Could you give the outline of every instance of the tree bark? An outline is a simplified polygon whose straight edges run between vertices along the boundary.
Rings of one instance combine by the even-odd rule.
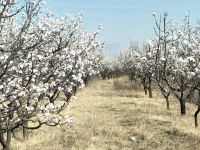
[[[171,109],[170,108],[169,103],[169,93],[166,97],[166,95],[164,95],[166,102],[167,110]]]
[[[145,95],[147,95],[147,89],[145,85],[144,88]]]
[[[84,80],[85,87],[86,85],[87,87],[90,79],[90,76],[88,75],[87,75]]]
[[[7,139],[5,140],[4,135],[2,132],[0,135],[0,142],[3,148],[3,150],[10,150],[11,136],[11,131],[8,131],[7,134]]]
[[[186,110],[185,101],[183,99],[179,99],[180,104],[181,114],[182,116],[186,114]]]
[[[200,108],[199,106],[194,115],[195,123],[195,127],[198,127],[198,117],[197,119],[198,115],[199,111],[200,113]]]
[[[149,77],[149,84],[148,88],[149,94],[149,98],[153,98],[152,88],[152,84],[151,77]]]
[[[7,145],[7,149],[5,150],[10,150],[11,137],[11,131],[7,131],[7,137],[6,141]]]
[[[26,139],[28,138],[28,129],[25,128],[25,127],[22,128],[23,132],[23,138]],[[28,121],[26,121],[23,123],[25,124],[23,125],[27,127],[28,125]]]
[[[145,94],[146,95],[147,95],[147,91],[146,82],[146,78],[143,78],[142,81],[143,86]]]

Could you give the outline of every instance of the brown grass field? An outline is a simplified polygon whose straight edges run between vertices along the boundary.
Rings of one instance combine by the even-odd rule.
[[[142,90],[135,88],[134,84],[129,82],[127,77],[118,78],[109,80],[96,80],[91,82],[89,86],[79,91],[76,99],[66,111],[68,114],[73,115],[75,119],[70,127],[65,126],[59,127],[42,127],[41,129],[30,132],[28,139],[22,142],[19,140],[13,139],[12,144],[12,149],[15,150],[196,150],[200,149],[200,128],[194,128],[193,114],[195,110],[194,106],[187,104],[187,115],[183,117],[180,116],[179,110],[179,106],[176,100],[171,99],[170,104],[171,110],[166,110],[165,101],[158,92],[154,92],[154,98],[150,99],[144,95]]]

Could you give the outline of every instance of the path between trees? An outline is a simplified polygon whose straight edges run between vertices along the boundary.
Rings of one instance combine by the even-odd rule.
[[[56,129],[52,128],[44,128],[39,131],[31,133],[33,135],[25,142],[26,148],[37,149],[43,148],[48,150],[55,149],[61,150],[68,149],[106,150],[122,150],[120,149],[129,150],[137,150],[173,149],[199,149],[200,145],[200,136],[199,129],[194,129],[191,115],[193,107],[189,107],[189,112],[186,118],[182,118],[179,114],[177,107],[179,107],[177,102],[171,102],[172,107],[170,111],[165,110],[165,102],[159,95],[154,93],[156,95],[154,99],[147,98],[140,89],[135,89],[135,85],[129,82],[127,77],[118,78],[109,80],[100,80],[94,81],[87,87],[79,91],[76,100],[71,104],[69,110],[71,115],[73,115],[75,119],[70,128],[62,127]],[[20,143],[16,141],[16,146],[20,148]]]

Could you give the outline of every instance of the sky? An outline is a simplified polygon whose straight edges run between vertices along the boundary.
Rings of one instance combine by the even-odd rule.
[[[95,31],[99,24],[103,24],[103,29],[100,35],[100,39],[105,42],[105,50],[115,55],[119,50],[124,48],[128,46],[131,40],[134,41],[136,40],[140,43],[142,43],[149,40],[155,36],[153,28],[154,24],[154,19],[151,13],[162,14],[167,11],[169,17],[175,20],[180,21],[185,15],[189,8],[192,19],[196,20],[200,19],[200,0],[46,0],[47,7],[54,11],[57,15],[61,16],[65,16],[65,14],[74,14],[83,13],[85,17],[84,22],[86,28],[90,31]]]

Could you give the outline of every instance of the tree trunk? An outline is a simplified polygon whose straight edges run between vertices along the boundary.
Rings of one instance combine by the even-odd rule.
[[[166,101],[168,111],[170,109],[169,105],[169,101],[167,96]]]
[[[3,150],[10,150],[10,145],[12,136],[11,138],[11,131],[9,130],[5,133],[0,133],[0,142],[3,148]],[[7,119],[7,127],[11,126],[10,125],[10,119],[13,118],[13,113],[11,113]],[[0,131],[2,127],[0,123]],[[6,140],[5,138],[6,135]]]
[[[167,96],[165,97],[166,101],[166,105],[168,110],[170,109],[169,104],[169,98],[168,100],[169,96]]]
[[[145,94],[146,95],[147,95],[147,91],[146,82],[146,78],[143,78],[142,81],[143,86]]]
[[[0,142],[3,148],[3,150],[7,150],[5,149],[7,145],[6,146],[6,142],[4,138],[3,134],[0,134]]]
[[[195,127],[198,127],[198,118],[197,118],[199,111],[200,113],[200,108],[199,106],[194,115],[195,123]]]
[[[5,150],[10,150],[11,137],[11,131],[7,131],[7,137],[6,141],[7,145],[7,149]]]
[[[180,104],[181,114],[182,116],[186,114],[186,110],[185,101],[183,99],[179,99]]]
[[[181,111],[181,114],[182,116],[186,114],[186,110],[185,101],[183,97],[184,95],[184,80],[185,79],[181,78],[181,95],[179,99]]]
[[[23,132],[23,138],[26,139],[28,138],[28,131],[25,127],[22,128]],[[27,127],[28,125],[28,121],[25,121],[24,123],[24,127],[25,126]]]
[[[84,82],[85,86],[89,86],[88,85],[90,77],[89,75],[85,77]]]
[[[152,84],[151,77],[149,77],[149,84],[148,88],[149,94],[149,98],[153,98],[152,88]]]
[[[145,95],[147,95],[147,89],[145,85],[144,88]]]
[[[3,134],[4,133],[0,134],[0,142],[3,148],[3,150],[10,150],[11,136],[11,131],[8,131],[7,134],[7,138],[6,141]]]

